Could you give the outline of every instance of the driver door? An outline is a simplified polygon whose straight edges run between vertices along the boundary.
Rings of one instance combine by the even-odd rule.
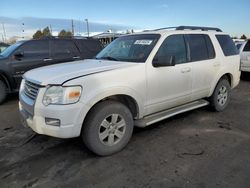
[[[47,65],[46,60],[50,58],[49,47],[49,40],[32,40],[34,41],[30,41],[26,42],[22,45],[13,53],[11,62],[10,63],[11,68],[13,76],[18,87],[21,82],[22,78],[22,75],[29,70],[43,66]]]

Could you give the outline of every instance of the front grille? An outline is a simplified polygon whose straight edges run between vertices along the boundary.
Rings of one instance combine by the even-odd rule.
[[[24,89],[24,93],[25,95],[33,100],[35,100],[37,96],[40,86],[40,85],[33,83],[29,81],[25,80]]]

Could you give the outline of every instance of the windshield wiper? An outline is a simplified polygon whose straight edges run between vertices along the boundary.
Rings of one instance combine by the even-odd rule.
[[[102,57],[98,59],[103,59],[110,60],[117,61],[119,60],[115,58],[110,56],[104,56],[106,57]]]

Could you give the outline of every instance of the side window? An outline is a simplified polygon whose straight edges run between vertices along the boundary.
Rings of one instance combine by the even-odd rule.
[[[172,35],[168,37],[167,37],[160,47],[155,57],[155,58],[160,57],[166,57],[171,58],[169,57],[174,56],[176,65],[177,64],[179,64],[187,62],[187,58],[186,47],[184,37],[183,35]]]
[[[250,51],[250,41],[248,41],[245,46],[243,50],[245,53],[245,51],[248,52]]]
[[[53,43],[53,55],[63,58],[69,58],[74,56],[78,56],[79,54],[78,50],[73,42],[69,40],[54,40]]]
[[[48,40],[42,41],[36,40],[38,41],[31,41],[24,43],[21,47],[16,50],[21,51],[24,53],[24,57],[28,57],[32,56],[48,58],[49,54],[49,42]]]
[[[190,52],[190,60],[193,61],[199,61],[209,59],[207,43],[206,44],[206,40],[203,34],[188,34],[190,35],[186,35],[189,46]],[[211,46],[212,44],[210,42],[210,50],[211,50]],[[213,52],[209,52],[211,53]]]
[[[216,35],[216,37],[222,49],[225,56],[230,56],[239,54],[238,53],[238,51],[233,41],[230,37],[229,35]]]

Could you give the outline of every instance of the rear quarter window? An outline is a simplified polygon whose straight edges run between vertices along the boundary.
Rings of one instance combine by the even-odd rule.
[[[238,53],[238,51],[233,41],[229,35],[216,35],[216,37],[222,49],[225,56],[230,56],[237,55]]]

